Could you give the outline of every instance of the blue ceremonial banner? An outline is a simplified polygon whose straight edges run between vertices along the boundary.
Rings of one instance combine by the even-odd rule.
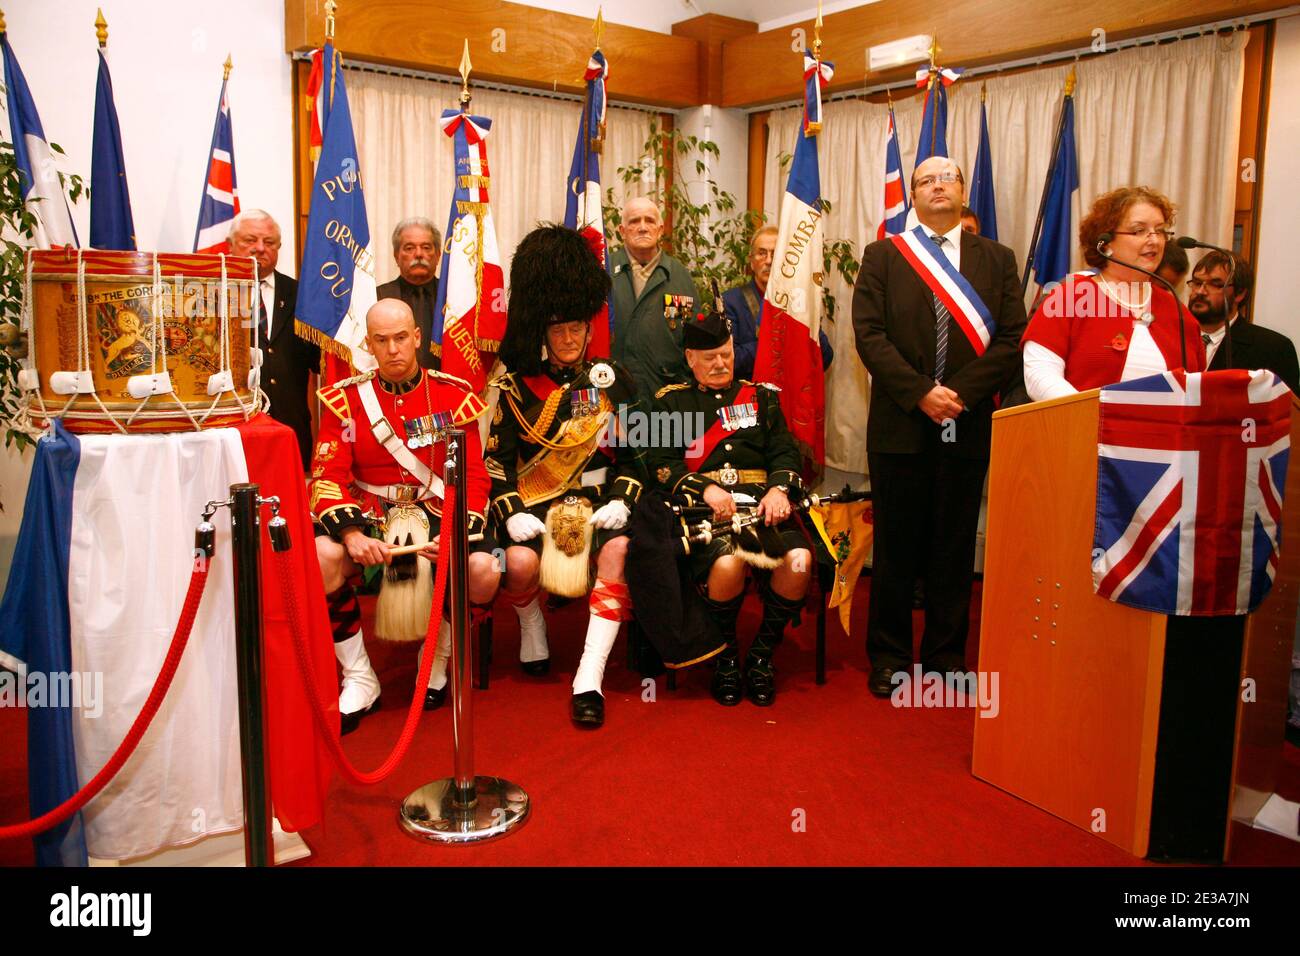
[[[586,96],[566,188],[566,209],[564,225],[581,233],[604,266],[607,262],[600,169],[600,152],[604,142],[606,99],[605,87],[609,69],[603,53],[597,49],[592,55],[585,73]],[[589,356],[608,356],[613,322],[613,300],[612,289],[603,312],[595,316],[588,351]]]
[[[997,219],[994,192],[989,132],[985,105],[981,101],[980,128],[980,139],[970,187],[969,206],[975,213],[980,225],[980,235],[995,241],[997,240]]]
[[[126,175],[119,123],[114,101],[111,77],[104,50],[100,48],[95,103],[91,172],[90,245],[96,249],[135,250],[137,246]]]
[[[1051,179],[1048,185],[1041,235],[1033,258],[1036,281],[1040,287],[1062,279],[1070,272],[1070,258],[1072,246],[1072,202],[1074,193],[1079,187],[1079,181],[1074,132],[1074,107],[1072,95],[1064,98],[1061,128]]]
[[[27,82],[5,33],[0,33],[0,48],[3,54],[8,113],[16,165],[20,173],[22,194],[29,211],[39,219],[35,234],[37,248],[49,248],[53,245],[78,246],[78,242],[68,206],[42,125]]]
[[[357,150],[340,57],[328,42],[323,57],[325,80],[320,96],[324,114],[321,151],[314,178],[295,309],[296,332],[361,371],[376,367],[373,357],[359,348],[365,337],[365,313],[375,301],[373,260]]]

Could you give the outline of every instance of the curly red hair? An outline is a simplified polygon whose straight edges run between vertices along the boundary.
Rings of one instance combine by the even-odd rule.
[[[1098,197],[1080,224],[1079,237],[1085,262],[1090,266],[1101,269],[1107,262],[1097,251],[1098,238],[1104,233],[1119,229],[1125,215],[1132,206],[1138,203],[1147,203],[1160,210],[1165,219],[1166,228],[1172,227],[1175,213],[1175,206],[1166,196],[1146,186],[1129,186],[1112,190]]]

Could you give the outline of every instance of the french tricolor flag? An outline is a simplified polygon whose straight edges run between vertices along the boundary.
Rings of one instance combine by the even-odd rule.
[[[829,81],[834,64],[822,62],[806,74],[804,136],[798,137],[780,214],[774,262],[762,305],[754,380],[779,386],[781,407],[790,429],[804,454],[819,468],[824,462],[824,428],[825,408],[824,377],[819,339],[822,314],[822,287],[824,231],[817,142],[820,125],[820,88]]]
[[[599,49],[592,53],[585,73],[586,97],[567,184],[565,226],[580,231],[603,266],[607,264],[607,247],[604,226],[600,166],[606,120],[606,85],[609,69],[605,56]],[[612,294],[605,307],[594,318],[588,350],[588,356],[601,357],[609,355],[612,321]]]
[[[223,81],[214,128],[194,244],[194,252],[216,254],[229,252],[228,237],[231,223],[240,211],[234,158],[233,133],[227,90],[227,81]]]
[[[168,652],[193,570],[194,529],[208,500],[226,500],[232,483],[256,482],[263,496],[279,495],[292,542],[289,578],[298,593],[317,697],[327,709],[337,706],[334,659],[296,440],[292,431],[263,414],[236,427],[172,434],[72,435],[57,420],[38,444],[14,556],[0,610],[0,703],[27,707],[29,813],[34,818],[64,803],[105,766],[141,710]],[[235,667],[235,623],[229,511],[216,513],[216,554],[185,652],[161,706],[136,749],[117,776],[77,815],[34,839],[37,865],[84,866],[89,858],[126,860],[242,828],[243,820]],[[286,832],[319,823],[332,766],[314,724],[300,674],[268,536],[262,531],[263,654],[268,762],[274,811]]]

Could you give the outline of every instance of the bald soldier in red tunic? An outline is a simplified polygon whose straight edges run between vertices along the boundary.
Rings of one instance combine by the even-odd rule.
[[[469,573],[470,601],[487,605],[495,597],[500,578],[492,552],[495,543],[484,533],[489,480],[483,461],[477,420],[487,408],[463,380],[419,367],[420,335],[409,306],[399,300],[382,300],[367,312],[367,344],[379,363],[378,369],[331,385],[318,391],[323,407],[310,487],[310,507],[317,524],[317,548],[343,679],[340,701],[343,734],[355,729],[361,718],[379,705],[380,685],[366,654],[354,588],[346,582],[364,566],[387,564],[384,588],[421,587],[431,595],[432,564],[437,560],[445,445],[440,434],[450,428],[464,428],[470,538]],[[436,709],[446,697],[450,628],[443,619],[426,696],[425,709]],[[395,640],[422,640],[430,603],[425,597],[423,614],[384,622],[383,593],[375,616],[378,636]],[[407,533],[416,534],[415,543],[428,542],[415,558],[403,562],[400,574],[390,554],[395,529],[403,544]],[[368,530],[379,523],[387,540],[371,537]]]

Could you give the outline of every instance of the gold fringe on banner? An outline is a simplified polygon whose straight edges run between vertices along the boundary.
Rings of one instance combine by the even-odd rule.
[[[490,177],[483,175],[466,174],[458,177],[458,184],[459,188],[470,189],[468,188],[489,189]]]
[[[354,372],[356,368],[353,362],[350,348],[332,337],[299,319],[294,318],[295,334],[346,362]],[[324,358],[322,355],[322,367]]]
[[[488,207],[487,203],[458,200],[456,204],[458,214],[462,215],[474,215],[480,218],[487,212]]]

